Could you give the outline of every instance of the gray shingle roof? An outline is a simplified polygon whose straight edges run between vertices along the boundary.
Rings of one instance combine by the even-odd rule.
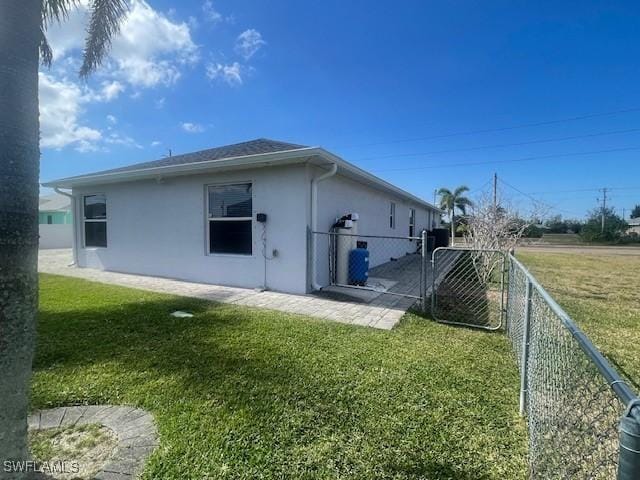
[[[66,211],[70,210],[70,199],[66,196],[55,193],[49,195],[41,196],[39,199],[39,211]]]
[[[100,174],[131,171],[150,168],[205,162],[229,158],[286,151],[307,148],[307,146],[262,138],[254,140],[183,154],[163,158],[158,160],[139,163],[123,167],[96,172],[92,174]]]
[[[634,218],[630,218],[627,223],[631,226],[640,226],[640,217],[636,217]]]

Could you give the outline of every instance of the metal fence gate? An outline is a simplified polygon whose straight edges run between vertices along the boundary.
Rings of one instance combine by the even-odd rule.
[[[513,255],[491,250],[476,250],[460,248],[435,249],[432,259],[433,268],[431,305],[433,318],[439,321],[495,330],[504,328],[511,343],[520,372],[520,413],[526,418],[528,427],[530,479],[640,480],[640,399],[576,324],[517,259]]]
[[[377,297],[383,297],[377,302],[407,308],[417,303],[426,307],[424,299],[429,276],[430,264],[429,257],[423,247],[426,243],[426,234],[419,236],[405,236],[364,235],[343,233],[333,232],[310,232],[311,269],[313,278],[326,294],[344,292],[351,295],[358,295],[355,291],[360,290],[362,296],[371,301]],[[366,261],[356,256],[366,254]],[[389,297],[398,297],[393,302]],[[362,261],[367,262],[364,268]]]
[[[492,330],[496,330],[502,328],[505,311],[506,256],[503,252],[495,250],[480,250],[449,247],[437,248],[432,254],[431,299],[431,312],[434,319],[444,323],[456,324]]]

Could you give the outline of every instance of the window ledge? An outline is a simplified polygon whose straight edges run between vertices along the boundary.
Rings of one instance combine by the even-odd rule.
[[[254,254],[243,254],[223,253],[206,253],[205,256],[210,257],[215,257],[234,258],[249,259],[254,258],[257,256]]]

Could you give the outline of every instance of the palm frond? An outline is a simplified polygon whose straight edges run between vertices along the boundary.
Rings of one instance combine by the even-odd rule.
[[[467,211],[467,207],[473,205],[472,201],[466,197],[462,196],[455,198],[455,203],[457,208],[461,211],[463,215],[466,215]]]
[[[47,40],[43,27],[41,27],[41,35],[39,47],[40,58],[43,65],[50,67],[53,59],[53,53],[51,48]]]
[[[120,22],[129,10],[129,2],[126,0],[93,0],[91,7],[91,15],[87,32],[87,37],[83,54],[83,63],[79,73],[81,77],[85,78],[100,65],[110,46],[112,37],[119,32]]]
[[[465,185],[464,185],[457,187],[453,192],[456,197],[460,196],[464,193],[469,191],[471,189]]]
[[[60,22],[68,18],[71,8],[78,6],[79,2],[78,0],[44,0],[42,6],[43,30],[46,30],[46,26],[54,22]]]

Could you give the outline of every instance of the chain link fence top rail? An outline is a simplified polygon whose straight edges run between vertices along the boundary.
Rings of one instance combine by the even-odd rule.
[[[509,274],[506,330],[515,352],[522,378],[521,408],[527,419],[529,430],[529,454],[531,479],[640,479],[640,408],[635,394],[563,310],[548,294],[518,260],[509,255]]]

